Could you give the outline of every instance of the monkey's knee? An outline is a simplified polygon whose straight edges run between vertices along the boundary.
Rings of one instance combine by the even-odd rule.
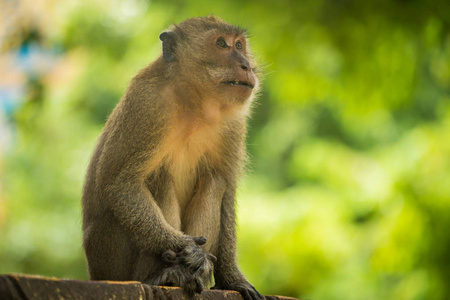
[[[100,224],[94,224],[85,231],[83,244],[87,260],[90,278],[93,280],[132,280],[132,267],[136,258],[136,252],[132,243],[124,233],[122,229],[111,223],[106,227]]]

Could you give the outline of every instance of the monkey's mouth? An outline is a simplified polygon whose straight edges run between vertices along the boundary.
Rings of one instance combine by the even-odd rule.
[[[254,88],[254,85],[252,83],[245,81],[234,80],[232,81],[224,81],[220,83],[226,84],[232,86],[241,86],[246,87],[252,89]]]

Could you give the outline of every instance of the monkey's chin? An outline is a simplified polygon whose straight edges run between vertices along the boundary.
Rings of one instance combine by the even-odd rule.
[[[250,92],[246,93],[228,93],[227,100],[237,104],[244,104],[248,102],[252,97],[252,93]]]

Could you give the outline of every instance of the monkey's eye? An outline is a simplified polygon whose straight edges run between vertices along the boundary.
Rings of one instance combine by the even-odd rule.
[[[220,38],[216,41],[216,45],[220,46],[218,47],[226,48],[227,46],[227,45],[224,39]]]
[[[236,41],[235,47],[236,45],[236,49],[241,50],[243,49],[243,46],[241,42],[239,40],[237,43]]]

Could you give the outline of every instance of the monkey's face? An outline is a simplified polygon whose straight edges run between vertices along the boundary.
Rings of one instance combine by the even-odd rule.
[[[159,37],[163,42],[163,58],[171,67],[172,73],[186,86],[205,97],[214,98],[224,101],[243,103],[250,99],[258,86],[258,80],[254,73],[255,65],[245,35],[245,30],[233,26],[213,17],[207,18],[197,18],[189,19],[173,27],[172,31],[163,32]]]
[[[202,63],[206,67],[209,85],[216,95],[221,98],[225,98],[229,100],[244,101],[250,98],[257,85],[257,79],[253,71],[253,67],[248,58],[249,53],[247,47],[247,42],[244,36],[240,35],[236,36],[234,35],[214,34],[207,41],[205,57]]]

